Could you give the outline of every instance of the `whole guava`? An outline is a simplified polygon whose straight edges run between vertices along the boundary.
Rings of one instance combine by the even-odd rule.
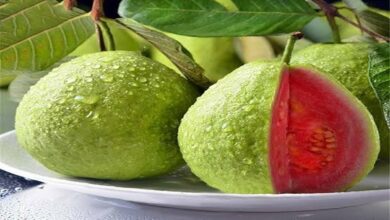
[[[170,69],[156,62],[137,53],[124,51],[112,51],[84,55],[61,65],[42,78],[24,97],[19,106],[16,113],[16,132],[19,143],[36,159],[48,168],[64,175],[102,179],[125,180],[165,174],[183,163],[177,144],[177,131],[180,119],[199,94],[196,88],[185,79]]]
[[[336,78],[340,82],[364,103],[373,116],[380,133],[381,143],[381,151],[380,156],[384,159],[389,159],[390,135],[390,131],[387,125],[378,100],[373,89],[370,84],[368,77],[368,66],[369,58],[368,56],[371,50],[370,44],[366,43],[346,43],[342,44],[316,44],[308,47],[296,53],[292,59],[292,63],[301,64],[309,64],[313,65]]]

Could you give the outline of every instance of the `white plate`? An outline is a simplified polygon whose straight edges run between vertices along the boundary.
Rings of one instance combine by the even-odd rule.
[[[31,158],[17,143],[15,132],[14,131],[0,135],[0,169],[28,178],[76,191],[99,196],[162,206],[200,210],[219,211],[271,212],[314,210],[347,207],[389,200],[390,196],[389,183],[389,165],[381,166],[373,172],[363,181],[348,192],[338,193],[303,194],[227,194],[219,192],[208,187],[191,174],[188,170],[184,168],[170,175],[156,178],[123,182],[113,181],[102,181],[86,179],[66,177],[50,171]]]

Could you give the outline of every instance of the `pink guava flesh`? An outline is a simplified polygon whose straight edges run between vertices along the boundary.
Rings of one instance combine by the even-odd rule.
[[[285,68],[282,73],[282,77],[273,107],[270,140],[270,150],[269,159],[273,185],[276,193],[297,193],[330,192],[343,190],[347,187],[359,176],[368,151],[367,131],[363,124],[364,118],[358,108],[351,103],[351,97],[335,84],[322,76],[310,70],[302,68]]]

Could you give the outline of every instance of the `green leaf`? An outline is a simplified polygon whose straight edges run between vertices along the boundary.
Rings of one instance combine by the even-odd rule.
[[[383,36],[390,37],[390,19],[387,17],[374,11],[367,9],[357,13],[360,19],[361,19],[361,23],[373,31]]]
[[[119,9],[119,14],[123,17],[130,18],[144,24],[149,25],[161,30],[183,35],[208,37],[221,36],[267,35],[272,34],[287,33],[299,30],[317,15],[314,9],[304,0],[233,0],[239,11],[229,11],[219,4],[212,0],[122,0]]]
[[[167,56],[172,63],[174,63],[183,74],[185,76],[191,81],[203,88],[208,88],[211,84],[210,80],[205,77],[203,68],[198,65],[193,59],[190,53],[177,41],[160,32],[150,29],[131,20],[127,19],[117,19],[117,22],[123,26],[133,31],[142,37],[158,49],[165,55]]]
[[[12,74],[18,74],[24,71],[37,71],[42,70],[50,66],[71,52],[90,36],[94,33],[94,23],[88,14],[76,8],[72,10],[65,10],[62,4],[54,0],[10,0],[0,6],[0,35],[0,80],[3,73]]]
[[[380,44],[376,44],[373,51],[369,56],[369,78],[372,86],[382,106],[382,109],[388,126],[390,129],[390,45],[387,43]]]

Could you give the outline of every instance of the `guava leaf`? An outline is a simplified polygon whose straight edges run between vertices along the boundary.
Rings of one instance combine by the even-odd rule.
[[[160,32],[150,29],[144,26],[129,19],[117,19],[117,22],[133,31],[142,37],[158,49],[171,60],[186,77],[197,85],[203,88],[209,87],[212,83],[204,76],[204,69],[197,64],[193,59],[190,53],[177,41]]]
[[[390,19],[387,17],[374,11],[367,9],[357,13],[360,19],[362,24],[370,29],[375,32],[383,36],[390,37]]]
[[[143,24],[151,26],[164,31],[183,35],[208,37],[219,36],[235,36],[264,35],[284,33],[288,33],[299,30],[317,15],[314,9],[304,0],[237,0],[233,0],[238,10],[236,11],[229,11],[221,5],[213,0],[122,0],[119,9],[119,14],[123,17],[130,18]]]
[[[369,59],[369,78],[372,86],[382,106],[382,109],[388,126],[390,129],[390,45],[387,43],[380,44],[375,44],[374,49],[371,54],[370,52]]]
[[[94,23],[87,13],[76,8],[69,10],[64,9],[63,5],[54,0],[8,0],[0,7],[0,39],[0,80],[2,74],[17,74],[26,71],[37,71],[42,70],[50,66],[71,52],[79,45],[94,33]]]

